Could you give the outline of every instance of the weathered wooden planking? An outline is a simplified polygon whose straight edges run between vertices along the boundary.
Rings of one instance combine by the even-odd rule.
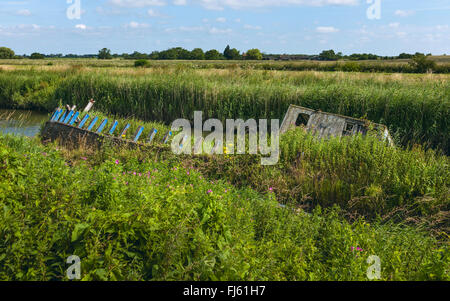
[[[89,114],[86,114],[80,123],[79,126],[80,129],[84,126],[87,121],[89,117]]]
[[[81,112],[76,112],[73,116],[69,123],[67,124],[72,125],[73,125],[77,119],[80,113]]]
[[[124,138],[124,136],[125,136],[127,132],[130,127],[130,124],[127,124],[121,133],[120,138]]]
[[[90,125],[88,126],[87,130],[90,131],[91,131],[94,126],[98,120],[98,117],[95,117],[92,121]]]
[[[52,121],[54,122],[58,120],[63,111],[63,109],[58,109],[55,113],[55,114],[51,120]]]
[[[59,115],[62,116],[57,120],[55,120],[59,122],[63,122],[63,121],[65,118],[67,113],[68,112],[64,110],[62,114],[63,115]]]
[[[172,131],[168,131],[170,132],[167,132],[163,139],[163,144],[166,144],[169,140],[172,135]]]
[[[136,142],[137,142],[140,136],[142,135],[144,128],[143,126],[140,126],[137,130],[134,137],[133,141]]]
[[[69,112],[66,117],[63,121],[63,123],[66,123],[67,124],[70,120],[74,113],[74,111],[69,111]]]
[[[113,135],[114,132],[118,124],[118,121],[116,120],[111,128],[109,132],[109,135]]]
[[[153,128],[150,132],[148,137],[147,139],[147,143],[151,143],[154,139],[158,131],[156,130],[158,129]]]
[[[107,123],[108,119],[104,119],[100,125],[96,132],[100,134],[103,130],[105,127]]]
[[[50,121],[54,121],[54,120],[58,113],[60,109],[58,108],[56,108],[52,115],[50,119]]]

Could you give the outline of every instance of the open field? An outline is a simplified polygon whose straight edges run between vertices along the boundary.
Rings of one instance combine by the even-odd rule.
[[[345,60],[337,61],[313,61],[309,60],[299,61],[274,61],[266,60],[260,61],[226,60],[166,60],[150,60],[150,66],[162,68],[181,65],[193,69],[245,69],[268,70],[291,71],[332,71],[355,72],[384,73],[415,73],[415,71],[408,63],[412,60],[404,59],[398,59],[396,60],[376,60],[354,61]],[[104,67],[125,68],[130,67],[134,67],[134,60],[116,59],[106,60],[88,59],[52,58],[50,59],[37,60],[27,59],[6,59],[0,60],[0,66],[49,66]],[[430,58],[438,64],[435,73],[450,74],[450,56],[436,56]]]

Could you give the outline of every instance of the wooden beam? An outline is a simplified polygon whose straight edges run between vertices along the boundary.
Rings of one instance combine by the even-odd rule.
[[[87,130],[90,131],[91,131],[94,126],[98,120],[98,117],[95,117],[92,121],[90,125],[88,126]]]
[[[150,131],[149,135],[147,139],[147,143],[151,143],[156,135],[157,133],[157,129],[154,128]]]
[[[88,119],[89,118],[89,114],[86,114],[80,123],[78,127],[81,129],[84,125]]]
[[[109,135],[113,135],[114,132],[118,124],[118,121],[116,120],[111,128],[109,132]]]
[[[143,125],[142,127],[141,125],[137,130],[135,134],[134,139],[134,140],[132,141],[137,142],[142,133],[144,129]]]
[[[69,123],[69,125],[73,125],[74,123],[77,119],[80,113],[81,112],[76,112],[72,118]]]
[[[104,119],[99,127],[96,132],[100,134],[102,132],[106,125],[108,120],[106,119]]]

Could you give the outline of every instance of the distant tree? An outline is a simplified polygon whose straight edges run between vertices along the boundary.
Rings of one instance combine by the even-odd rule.
[[[46,57],[42,54],[38,53],[32,53],[30,57],[30,59],[35,59],[33,60],[38,59],[43,59]]]
[[[223,57],[224,55],[225,59],[229,59],[227,60],[231,59],[231,53],[230,55],[231,49],[229,45],[227,45],[223,53]]]
[[[112,58],[111,51],[108,49],[106,48],[102,48],[104,49],[99,50],[98,57],[98,59],[110,59]]]
[[[234,48],[230,50],[229,55],[231,60],[238,60],[242,58],[242,57],[239,51],[235,48]]]
[[[205,55],[204,51],[200,48],[196,48],[191,51],[191,59],[196,60],[203,60],[205,59]]]
[[[181,47],[176,47],[175,50],[177,54],[177,59],[182,60],[187,60],[191,59],[191,52],[188,50]]]
[[[423,54],[421,53],[417,53],[417,54],[413,56],[412,61],[408,63],[417,71],[415,72],[422,73],[433,72],[436,68],[436,62],[428,58]]]
[[[398,59],[410,59],[414,56],[412,54],[402,53],[398,56]]]
[[[262,54],[259,49],[249,49],[246,54],[245,59],[250,60],[262,60]]]
[[[166,60],[176,60],[177,58],[177,50],[176,52],[175,48],[172,48],[167,50],[159,52],[159,59]]]
[[[214,49],[210,50],[205,53],[205,59],[208,60],[219,60],[223,59],[223,58],[222,54],[218,51]]]
[[[15,55],[14,51],[9,48],[5,47],[0,47],[0,59],[11,59],[15,57]]]
[[[158,56],[158,59],[169,60],[177,60],[175,59],[183,60],[187,60],[191,58],[191,52],[181,47],[177,47],[175,48],[171,48],[164,51],[161,51]]]
[[[128,56],[128,58],[137,60],[142,59],[147,59],[148,57],[148,55],[144,53],[141,53],[136,51],[134,52]]]
[[[157,51],[153,51],[149,56],[150,59],[154,60],[158,60],[160,56],[160,53]]]
[[[319,59],[324,60],[330,61],[333,60],[337,60],[338,58],[334,51],[335,50],[323,50],[319,55]]]

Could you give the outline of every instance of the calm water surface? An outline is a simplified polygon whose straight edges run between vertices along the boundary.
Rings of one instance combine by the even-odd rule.
[[[8,110],[0,109],[0,132],[5,133],[11,133],[23,135],[30,137],[34,137],[39,133],[42,122],[46,121],[50,118],[48,114],[39,112],[32,111],[18,110]]]

